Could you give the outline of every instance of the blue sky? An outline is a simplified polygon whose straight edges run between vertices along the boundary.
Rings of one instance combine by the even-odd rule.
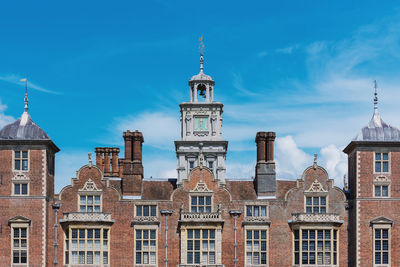
[[[204,34],[205,50],[205,72],[216,80],[215,99],[225,104],[223,134],[229,142],[227,161],[228,177],[241,178],[254,176],[255,152],[254,136],[260,130],[277,132],[276,151],[279,179],[298,179],[305,167],[312,163],[312,154],[319,153],[319,160],[339,186],[346,171],[346,157],[340,152],[370,119],[372,115],[373,80],[379,80],[379,110],[384,120],[395,126],[400,125],[398,113],[400,57],[400,9],[394,1],[253,1],[158,1],[2,1],[0,14],[0,127],[18,118],[23,111],[24,86],[17,81],[24,76],[29,79],[30,113],[34,121],[44,129],[61,149],[57,156],[56,191],[68,184],[78,168],[87,162],[87,152],[93,152],[95,146],[122,146],[122,131],[139,129],[144,133],[144,164],[146,177],[171,177],[175,175],[176,160],[173,141],[179,138],[179,103],[189,99],[188,79],[199,71],[198,37]]]

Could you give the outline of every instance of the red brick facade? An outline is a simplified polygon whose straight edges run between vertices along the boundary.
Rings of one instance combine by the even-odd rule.
[[[0,148],[0,266],[100,266],[137,267],[188,266],[230,267],[335,266],[400,266],[399,224],[400,220],[400,142],[376,142],[352,141],[344,151],[348,154],[349,170],[349,191],[337,188],[325,169],[318,165],[316,155],[312,165],[305,169],[301,177],[290,181],[276,180],[274,156],[275,132],[260,132],[256,134],[257,158],[254,179],[228,180],[217,179],[214,170],[203,165],[203,153],[198,155],[200,164],[190,169],[189,175],[178,183],[176,179],[143,178],[142,151],[143,135],[138,131],[124,133],[124,158],[119,156],[120,149],[108,147],[95,148],[96,160],[80,168],[69,185],[63,188],[59,194],[54,194],[54,158],[59,149],[37,125],[32,124],[26,108],[24,113],[29,122],[19,120],[13,124],[21,130],[31,127],[23,139],[12,133],[13,127],[5,126],[6,131],[0,131]]]

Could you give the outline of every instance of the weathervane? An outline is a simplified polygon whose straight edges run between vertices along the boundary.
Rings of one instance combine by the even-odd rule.
[[[201,35],[201,37],[199,39],[200,45],[199,43],[200,55],[200,72],[203,73],[203,65],[204,61],[203,54],[204,50],[203,35]]]
[[[204,50],[203,35],[201,35],[201,37],[199,39],[200,44],[199,45],[199,49],[202,56],[204,51]]]

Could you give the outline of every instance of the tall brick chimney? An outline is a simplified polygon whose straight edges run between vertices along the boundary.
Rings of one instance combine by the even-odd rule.
[[[276,177],[274,157],[274,141],[276,136],[276,132],[258,132],[256,136],[255,141],[257,145],[257,163],[255,172],[255,184],[256,190],[258,197],[274,197],[276,194]]]
[[[122,190],[124,194],[129,195],[141,195],[141,189],[143,176],[142,153],[142,144],[144,141],[142,133],[136,130],[135,132],[130,132],[129,130],[123,133],[123,137],[125,142],[125,159],[120,160],[121,164],[122,174]]]
[[[100,168],[103,172],[105,176],[119,176],[119,169],[118,162],[119,164],[118,155],[121,149],[114,147],[97,147],[95,148],[96,158],[96,166]]]

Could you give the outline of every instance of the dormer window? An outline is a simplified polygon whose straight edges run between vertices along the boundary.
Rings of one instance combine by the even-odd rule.
[[[307,196],[306,199],[306,213],[326,213],[327,207],[327,205],[326,196]]]
[[[385,173],[389,172],[389,153],[377,153],[379,152],[375,153],[375,173]]]
[[[197,212],[201,213],[206,212],[211,212],[211,204],[212,206],[211,196],[201,196],[195,195],[197,196],[191,196],[191,212]]]
[[[101,210],[101,196],[99,195],[80,195],[80,212],[100,212]]]
[[[21,171],[27,171],[28,169],[28,151],[14,151],[14,170]]]

